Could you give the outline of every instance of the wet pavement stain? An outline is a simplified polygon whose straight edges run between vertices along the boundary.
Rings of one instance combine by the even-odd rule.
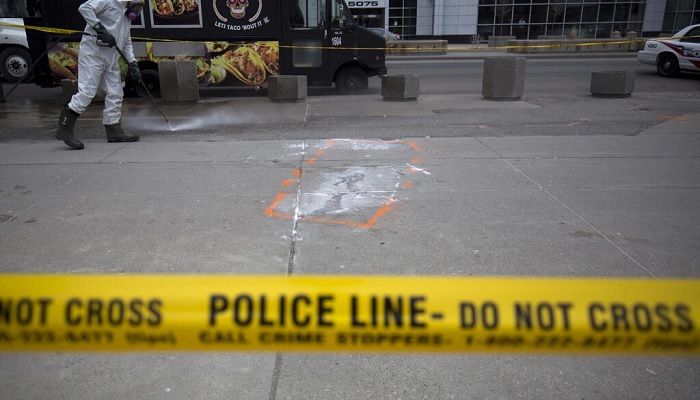
[[[570,234],[570,235],[576,238],[585,238],[598,237],[602,237],[602,235],[595,233],[583,231],[576,231]]]
[[[653,244],[653,242],[651,240],[642,238],[626,237],[623,238],[623,239],[631,243],[640,244],[647,244],[645,245]]]

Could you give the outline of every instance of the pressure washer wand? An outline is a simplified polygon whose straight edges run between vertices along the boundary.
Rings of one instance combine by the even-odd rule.
[[[174,129],[167,118],[163,111],[154,98],[147,87],[142,78],[139,78],[139,82],[142,86],[152,101],[155,106],[158,110],[170,128],[171,131],[174,131]],[[128,66],[129,62],[126,57],[123,52],[119,47],[115,45],[114,47],[119,54],[124,60]]]

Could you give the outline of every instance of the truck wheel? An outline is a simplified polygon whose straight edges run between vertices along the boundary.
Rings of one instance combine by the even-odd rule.
[[[368,87],[368,78],[366,73],[359,67],[350,66],[345,68],[338,72],[335,83],[337,91],[342,94],[351,94],[360,92],[366,90]]]
[[[14,83],[18,82],[24,78],[24,82],[27,82],[32,79],[33,75],[32,71],[30,70],[31,64],[31,58],[28,51],[19,47],[11,47],[4,50],[0,53],[0,72],[9,82]]]
[[[142,79],[146,87],[150,93],[153,97],[160,97],[160,88],[159,75],[157,71],[149,69],[141,70]],[[138,82],[134,82],[136,94],[140,97],[148,97],[146,90],[143,85]]]
[[[664,77],[671,77],[679,75],[680,71],[679,64],[677,59],[674,55],[668,54],[662,54],[659,58],[657,64],[657,70],[658,74]]]

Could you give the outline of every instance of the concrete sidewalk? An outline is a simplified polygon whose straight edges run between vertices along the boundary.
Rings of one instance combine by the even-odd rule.
[[[700,135],[667,133],[634,136],[441,138],[302,140],[231,140],[197,141],[151,140],[124,145],[89,139],[85,151],[67,151],[59,141],[13,141],[0,144],[0,268],[3,272],[72,273],[348,274],[546,276],[699,277],[700,233]],[[700,365],[696,358],[568,356],[309,354],[209,354],[164,353],[160,354],[3,354],[0,358],[0,384],[6,399],[126,399],[305,399],[630,398],[695,399],[700,387]],[[389,211],[371,225],[362,226],[389,197],[396,200]],[[291,219],[266,215],[271,206],[277,214],[300,214],[296,226]],[[298,168],[304,172],[294,185],[284,186]],[[276,206],[272,204],[280,193],[291,194]]]

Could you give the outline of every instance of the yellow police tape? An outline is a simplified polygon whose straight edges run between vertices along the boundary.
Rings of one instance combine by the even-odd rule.
[[[476,45],[470,46],[452,46],[449,50],[453,52],[466,51],[491,51],[525,49],[548,49],[576,47],[582,48],[599,46],[604,47],[614,45],[624,45],[638,43],[643,43],[648,40],[652,40],[648,38],[640,39],[622,39],[618,41],[610,41],[598,42],[594,41],[585,43],[567,43],[568,38],[552,43],[546,43],[522,45],[513,45],[486,47]],[[23,28],[47,33],[62,34],[66,35],[79,33],[80,31],[57,28],[24,25],[0,22],[0,27]],[[382,48],[352,48],[356,50],[385,50],[391,53],[404,53],[419,52],[423,53],[436,52],[443,52],[445,49],[433,49],[422,47],[410,47],[402,46],[398,50],[394,45]],[[131,38],[138,41],[159,42],[195,43],[202,44],[212,41],[196,41],[180,39],[170,39],[143,37],[135,36]],[[280,45],[277,47],[291,49],[298,48],[313,49],[336,50],[347,50],[348,48],[340,46],[300,46]],[[653,39],[654,40],[669,40],[680,39],[680,37],[662,37]],[[695,38],[695,36],[687,36],[683,38]]]
[[[350,276],[310,276],[306,277],[179,275],[1,275],[0,280],[0,351],[331,351],[567,353],[615,353],[700,355],[700,280],[602,279],[511,277],[502,278]]]

